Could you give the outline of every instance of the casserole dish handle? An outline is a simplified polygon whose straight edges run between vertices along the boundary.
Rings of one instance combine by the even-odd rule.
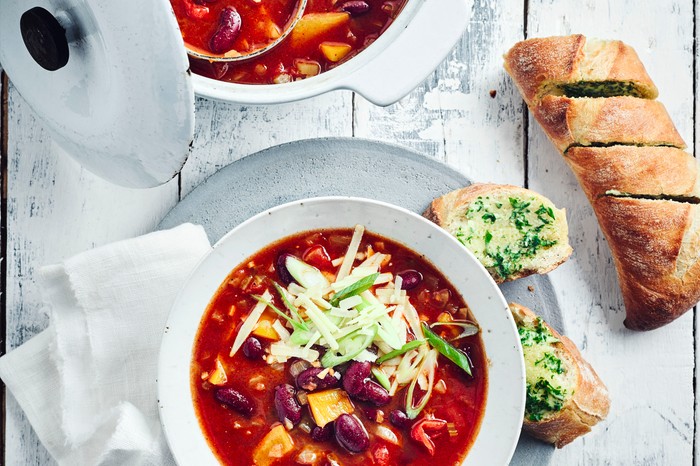
[[[432,73],[450,52],[468,26],[471,16],[472,0],[426,0],[398,38],[370,62],[347,77],[338,87],[355,91],[374,104],[381,106],[391,105],[407,95]]]

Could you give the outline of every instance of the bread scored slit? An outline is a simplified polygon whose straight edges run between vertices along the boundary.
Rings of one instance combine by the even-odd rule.
[[[564,153],[572,147],[585,146],[617,145],[622,144],[644,146],[670,146],[685,149],[685,143],[676,129],[664,106],[660,102],[632,97],[588,98],[575,98],[547,95],[532,110],[535,117],[560,152]]]
[[[581,34],[562,37],[535,38],[515,44],[504,57],[506,70],[511,75],[528,105],[532,107],[538,103],[541,98],[548,94],[563,95],[574,97],[588,96],[593,97],[630,96],[654,100],[658,95],[658,91],[633,48],[619,41],[588,39]]]
[[[608,147],[573,147],[568,150],[564,158],[576,176],[587,197],[592,200],[614,191],[630,196],[665,196],[669,199],[688,200],[700,198],[700,178],[698,174],[698,161],[690,154],[677,148],[665,147],[613,145]]]

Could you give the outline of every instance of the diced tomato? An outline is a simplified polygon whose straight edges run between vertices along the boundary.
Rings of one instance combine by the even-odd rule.
[[[303,261],[320,269],[328,269],[332,267],[331,259],[328,253],[324,247],[320,245],[314,245],[305,251],[302,257]]]
[[[194,19],[201,19],[209,14],[209,8],[205,6],[201,5],[196,5],[190,0],[185,0],[185,4],[187,16]]]
[[[373,462],[379,466],[388,466],[390,463],[390,455],[388,449],[385,445],[377,443],[372,449],[372,454]]]
[[[412,439],[423,444],[431,455],[434,455],[435,450],[435,446],[430,434],[434,436],[439,435],[447,426],[447,422],[444,420],[431,417],[425,417],[417,422],[412,426],[410,435]]]

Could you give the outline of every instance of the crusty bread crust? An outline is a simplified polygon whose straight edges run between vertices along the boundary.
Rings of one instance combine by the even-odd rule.
[[[512,185],[503,185],[487,183],[477,183],[448,193],[433,200],[430,205],[422,215],[453,234],[455,233],[449,229],[453,217],[464,211],[466,207],[476,200],[480,196],[507,194],[511,196],[532,196],[545,200],[546,198],[528,189]],[[568,227],[564,214],[557,224],[557,228],[563,241],[547,249],[543,249],[539,252],[543,266],[536,268],[523,268],[509,277],[508,282],[534,274],[543,274],[555,269],[569,258],[573,251],[568,241]],[[506,281],[496,274],[491,275],[498,284]]]
[[[609,197],[605,196],[592,202],[602,230],[607,238],[616,265],[626,309],[625,326],[637,330],[651,330],[662,326],[679,317],[700,300],[700,243],[699,206],[675,201]]]
[[[640,145],[664,145],[685,148],[685,143],[677,131],[664,106],[660,102],[632,97],[588,98],[575,98],[547,95],[532,110],[535,117],[558,150],[563,153],[570,147],[576,145],[586,146],[618,143]]]
[[[698,176],[698,162],[691,154],[676,148],[664,147],[611,146],[613,147],[572,147],[565,155],[565,159],[577,177],[584,191],[589,199],[596,199],[611,191],[635,195],[690,197],[700,197],[700,180]]]
[[[551,84],[572,84],[583,81],[591,82],[612,81],[634,83],[643,94],[644,98],[655,99],[659,93],[633,48],[620,41],[598,41],[588,40],[582,35],[578,35],[529,39],[515,44],[504,57],[506,70],[513,78],[527,104],[533,106],[546,93]]]
[[[566,402],[561,410],[548,416],[540,421],[536,422],[524,419],[523,428],[528,434],[543,441],[554,444],[558,448],[563,447],[582,435],[590,432],[592,426],[606,418],[610,407],[610,401],[607,388],[590,364],[583,358],[579,350],[570,339],[561,335],[545,322],[545,324],[560,342],[553,345],[558,347],[566,357],[568,369],[577,371],[574,393],[572,397]],[[530,309],[515,303],[511,303],[510,308],[517,322],[534,320],[538,317]]]

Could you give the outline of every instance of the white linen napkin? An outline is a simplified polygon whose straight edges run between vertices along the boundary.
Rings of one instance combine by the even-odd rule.
[[[174,298],[195,266],[211,247],[202,227],[186,224],[173,229],[119,242],[82,253],[60,264],[42,268],[38,279],[50,317],[50,325],[46,330],[0,359],[0,376],[25,412],[40,440],[60,465],[173,465],[158,419],[156,378],[158,354],[163,330]]]

